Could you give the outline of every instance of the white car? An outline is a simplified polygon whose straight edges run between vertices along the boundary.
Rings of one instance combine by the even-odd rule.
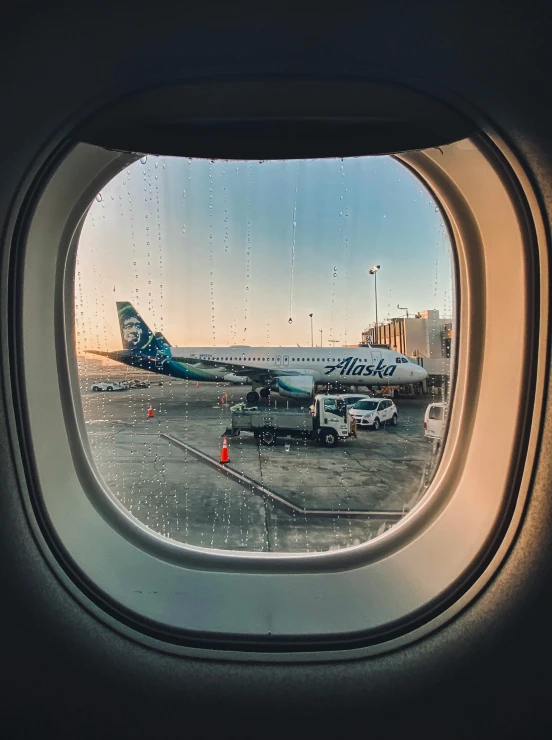
[[[108,382],[97,382],[92,385],[91,390],[95,392],[106,391],[108,392],[124,390],[128,388],[127,384],[114,381],[110,381]]]
[[[390,424],[396,427],[398,420],[398,411],[394,403],[389,399],[384,399],[368,398],[359,401],[350,409],[349,414],[355,420],[358,427],[363,427],[368,426],[377,431],[382,424],[385,425]]]
[[[372,398],[372,396],[366,394],[352,393],[340,393],[339,396],[345,403],[347,410],[350,411],[351,409],[358,401]],[[315,406],[314,404],[310,406],[311,413],[315,413]]]
[[[342,393],[338,395],[342,398],[346,405],[349,411],[358,401],[372,398],[372,396],[366,394],[350,393]]]
[[[426,410],[424,418],[424,436],[431,439],[440,440],[443,438],[446,420],[448,404],[444,402],[437,402],[429,405]]]

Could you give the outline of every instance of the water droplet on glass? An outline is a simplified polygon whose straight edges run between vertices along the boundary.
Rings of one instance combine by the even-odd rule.
[[[102,202],[103,198],[101,193],[98,193],[95,198],[97,202]]]

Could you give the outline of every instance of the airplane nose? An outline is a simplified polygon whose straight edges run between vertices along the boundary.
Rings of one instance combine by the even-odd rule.
[[[428,376],[428,372],[422,367],[417,367],[417,372],[418,380],[421,381],[425,380]]]

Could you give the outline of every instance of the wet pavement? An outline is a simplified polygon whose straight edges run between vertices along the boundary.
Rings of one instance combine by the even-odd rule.
[[[160,386],[107,393],[89,393],[90,380],[84,377],[82,398],[85,423],[94,459],[105,482],[131,514],[153,530],[180,542],[211,548],[257,551],[303,552],[325,551],[360,544],[384,532],[418,499],[432,472],[432,445],[423,436],[423,415],[431,398],[395,399],[399,415],[399,425],[378,430],[359,429],[358,436],[329,449],[308,440],[278,439],[273,447],[260,446],[250,433],[228,439],[230,459],[228,467],[309,513],[299,513],[276,504],[251,485],[241,484],[221,470],[162,436],[167,435],[219,461],[223,434],[231,419],[230,406],[243,400],[248,387],[227,384],[166,381]],[[318,516],[316,509],[336,510],[335,516]],[[270,403],[285,406],[287,401],[274,394]],[[366,512],[366,516],[350,516],[347,511]],[[148,405],[152,406],[154,416],[148,419]]]

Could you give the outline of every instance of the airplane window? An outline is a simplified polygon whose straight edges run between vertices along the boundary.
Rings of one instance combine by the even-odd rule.
[[[36,541],[56,570],[67,570],[66,589],[87,600],[101,620],[105,603],[111,628],[122,622],[126,639],[169,640],[186,654],[212,642],[241,660],[264,645],[276,653],[301,643],[306,652],[329,649],[339,660],[350,643],[365,652],[394,649],[444,623],[488,582],[521,521],[542,425],[541,402],[546,393],[548,315],[546,229],[522,163],[495,138],[487,157],[485,132],[470,140],[398,155],[319,160],[227,161],[136,155],[76,142],[33,191],[14,273],[14,301],[8,303],[8,342],[20,342],[13,379],[24,386],[25,405],[11,408],[20,438],[28,439],[20,459]],[[311,360],[280,354],[264,370],[246,362],[246,347],[257,359],[271,350],[311,345]],[[335,407],[339,414],[324,411],[340,394],[365,399]],[[330,360],[313,369],[314,345]],[[232,347],[244,350],[231,363],[219,364]],[[443,408],[441,420],[429,418],[434,407]]]
[[[423,420],[428,404],[448,401],[452,382],[450,358],[455,336],[454,249],[437,202],[410,171],[392,157],[256,162],[144,156],[124,168],[97,195],[84,219],[75,261],[74,322],[83,418],[94,463],[108,489],[137,522],[167,539],[209,550],[310,553],[344,549],[368,542],[392,528],[420,500],[435,472],[442,452],[427,444]],[[397,414],[374,431],[370,416],[356,417],[356,437],[347,413],[329,426],[308,412],[316,394],[367,393],[373,387],[398,389]],[[326,357],[264,357],[265,347],[320,346]],[[403,368],[396,351],[424,355],[424,367]],[[386,345],[369,359],[359,357],[359,342]],[[417,319],[395,319],[397,303],[420,313]],[[255,356],[227,356],[228,347],[248,344]],[[324,344],[341,347],[339,358],[330,357]],[[274,368],[256,369],[243,363],[271,363]],[[236,380],[235,373],[245,366],[251,375]],[[363,463],[369,464],[370,476],[357,474]],[[317,408],[337,408],[334,397]],[[322,518],[317,510],[336,512]],[[354,299],[366,295],[361,307]]]

